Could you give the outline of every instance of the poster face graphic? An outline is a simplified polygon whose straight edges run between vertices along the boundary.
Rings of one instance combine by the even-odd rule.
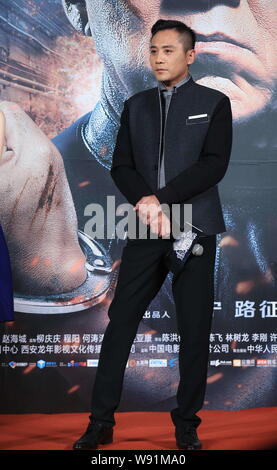
[[[3,147],[0,162],[1,227],[10,255],[14,294],[14,321],[1,321],[1,347],[2,412],[60,412],[89,410],[91,392],[104,333],[109,320],[107,313],[115,291],[122,252],[127,241],[118,237],[108,208],[111,203],[115,208],[127,202],[110,176],[113,152],[124,101],[135,93],[158,86],[149,62],[150,27],[160,18],[181,20],[197,33],[196,58],[189,71],[196,83],[224,92],[231,100],[233,118],[233,143],[230,164],[225,177],[218,185],[227,231],[217,235],[215,278],[215,298],[205,405],[206,409],[234,409],[276,405],[275,383],[277,362],[276,307],[277,239],[276,128],[276,2],[272,0],[206,1],[72,0],[12,0],[2,5],[0,42],[1,71],[0,92],[0,110],[6,119],[2,134]],[[118,411],[169,410],[174,405],[179,376],[178,369],[179,342],[171,284],[173,274],[169,272],[162,287],[145,312],[132,347],[126,369],[122,399]],[[94,238],[95,203],[103,209],[102,236]],[[4,264],[4,245],[1,259]],[[194,315],[187,310],[183,315]]]

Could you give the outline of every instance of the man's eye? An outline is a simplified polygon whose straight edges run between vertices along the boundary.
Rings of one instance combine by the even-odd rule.
[[[153,54],[157,52],[154,50],[150,50],[150,54]],[[171,53],[172,51],[173,50],[166,49],[165,52]]]

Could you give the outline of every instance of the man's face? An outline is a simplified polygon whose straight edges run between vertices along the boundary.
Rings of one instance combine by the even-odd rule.
[[[220,90],[228,95],[232,102],[233,118],[246,118],[264,109],[272,100],[276,86],[277,68],[276,54],[277,42],[276,16],[277,2],[273,0],[232,0],[226,1],[174,0],[119,0],[115,1],[97,0],[86,0],[87,11],[92,33],[98,52],[106,65],[106,70],[116,70],[117,83],[122,89],[126,89],[130,95],[142,89],[156,85],[149,63],[149,41],[152,25],[159,19],[176,19],[184,22],[196,32],[197,40],[195,45],[196,57],[190,72],[197,83]]]
[[[185,51],[181,36],[176,30],[169,29],[160,31],[154,35],[150,42],[150,64],[153,72],[157,80],[162,81],[168,86],[172,86],[184,78],[188,73],[188,64],[192,63],[194,59],[194,49]]]

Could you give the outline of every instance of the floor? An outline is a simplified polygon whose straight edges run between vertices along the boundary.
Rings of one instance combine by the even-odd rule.
[[[263,450],[276,448],[277,442],[277,407],[238,410],[234,411],[218,410],[202,410],[197,414],[203,419],[198,429],[198,436],[202,443],[203,450]],[[0,450],[71,450],[73,442],[81,436],[87,427],[89,412],[87,413],[34,414],[0,414],[1,435],[0,440]],[[174,434],[174,427],[169,414],[165,412],[123,412],[115,414],[116,425],[114,429],[114,443],[99,446],[99,450],[173,450],[177,449]]]

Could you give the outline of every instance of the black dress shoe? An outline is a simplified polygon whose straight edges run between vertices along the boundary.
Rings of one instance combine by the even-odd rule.
[[[193,450],[200,449],[202,446],[202,444],[198,437],[195,426],[192,425],[188,426],[183,426],[179,425],[175,427],[175,431],[176,443],[178,447],[178,448],[182,449]]]
[[[105,427],[102,423],[96,422],[90,422],[87,427],[85,432],[73,445],[73,449],[76,450],[97,449],[98,444],[107,444],[113,442],[113,427]]]

